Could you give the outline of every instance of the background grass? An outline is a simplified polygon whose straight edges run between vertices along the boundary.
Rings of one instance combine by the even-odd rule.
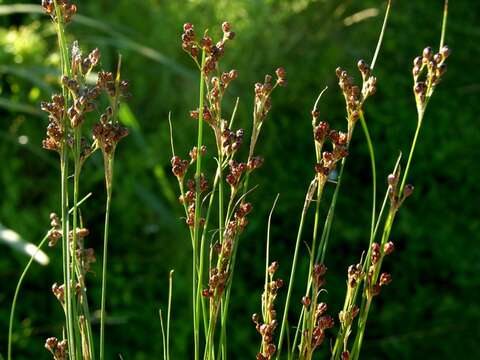
[[[196,76],[191,62],[180,48],[181,25],[187,21],[218,34],[221,21],[229,20],[238,34],[224,60],[225,68],[238,68],[240,77],[231,88],[231,110],[236,96],[240,97],[238,124],[248,129],[253,99],[253,83],[280,65],[288,69],[289,87],[274,94],[274,105],[258,148],[267,164],[254,175],[259,187],[252,196],[255,207],[247,233],[242,238],[233,293],[230,345],[233,359],[254,358],[259,339],[249,317],[259,309],[263,277],[265,218],[277,192],[282,193],[274,219],[271,257],[280,260],[280,273],[286,280],[298,219],[314,161],[309,112],[317,94],[326,85],[330,86],[321,106],[322,117],[337,127],[346,127],[342,103],[333,70],[340,65],[354,72],[357,58],[371,59],[382,20],[383,2],[375,0],[357,1],[307,0],[285,1],[207,1],[107,0],[80,3],[80,20],[70,26],[71,40],[78,38],[85,51],[99,45],[104,66],[112,69],[118,52],[124,55],[124,75],[131,80],[134,96],[127,108],[123,108],[122,119],[132,130],[132,135],[119,147],[112,217],[107,339],[107,358],[156,359],[161,357],[161,336],[157,308],[166,304],[169,268],[176,268],[172,338],[172,358],[190,359],[191,337],[190,306],[190,245],[176,198],[176,180],[170,175],[167,113],[172,110],[177,150],[185,154],[195,141],[195,127],[187,115],[196,103]],[[480,2],[452,0],[446,42],[453,50],[446,77],[431,101],[411,174],[416,192],[401,211],[392,235],[398,249],[385,265],[395,280],[379,297],[367,328],[363,359],[470,358],[478,354],[480,310],[478,290],[480,266],[478,192],[480,126],[479,122]],[[48,213],[59,208],[59,169],[55,155],[40,149],[47,122],[38,105],[56,86],[57,55],[54,31],[42,14],[6,13],[13,1],[0,2],[0,160],[0,222],[30,242],[38,242],[48,225]],[[408,150],[417,115],[411,90],[411,60],[427,45],[438,46],[443,1],[395,2],[377,68],[378,94],[367,103],[366,114],[377,152],[378,173],[383,179],[392,167],[399,150]],[[368,242],[370,205],[370,178],[368,153],[360,130],[353,141],[327,257],[329,309],[337,314],[343,299],[347,266],[357,260]],[[46,337],[60,334],[63,316],[49,286],[61,278],[61,248],[47,250],[52,262],[46,267],[35,266],[22,291],[15,324],[14,359],[47,359],[50,355],[42,348]],[[81,193],[94,192],[81,214],[92,233],[87,242],[100,253],[104,195],[101,158],[97,154],[85,168]],[[0,242],[0,354],[5,354],[9,306],[16,281],[28,258]],[[88,285],[93,310],[100,306],[100,269],[97,263]],[[350,25],[351,16],[367,8],[379,14]],[[306,263],[302,264],[299,275],[305,277]]]

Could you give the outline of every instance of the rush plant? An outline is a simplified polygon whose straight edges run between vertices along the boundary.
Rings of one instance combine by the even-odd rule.
[[[42,102],[41,107],[48,115],[48,122],[46,138],[43,142],[43,148],[58,153],[60,162],[60,175],[61,207],[60,216],[54,213],[50,215],[51,229],[40,244],[39,248],[48,240],[49,246],[53,247],[59,243],[62,251],[63,269],[62,284],[53,283],[52,292],[58,300],[65,315],[65,324],[63,330],[57,335],[46,340],[45,347],[56,360],[73,359],[105,359],[104,346],[105,310],[107,267],[109,218],[113,181],[115,151],[118,142],[128,134],[127,130],[119,124],[118,115],[120,101],[128,96],[128,82],[120,80],[120,59],[115,73],[97,70],[100,60],[100,51],[96,48],[84,56],[77,41],[71,44],[67,42],[66,27],[73,19],[77,11],[76,5],[66,0],[42,0],[42,8],[50,17],[55,27],[60,55],[60,92],[53,95],[50,102]],[[95,339],[91,323],[91,316],[87,293],[86,277],[90,271],[91,265],[96,259],[92,248],[87,248],[86,238],[90,232],[84,225],[79,209],[81,191],[80,187],[81,175],[84,164],[97,149],[103,154],[106,190],[107,194],[104,229],[104,241],[100,327],[100,348],[97,356],[94,347]],[[31,263],[29,263],[19,282],[12,306],[8,348],[8,360],[12,359],[12,330],[15,305],[20,285]],[[109,104],[99,118],[95,119],[94,110],[101,109],[107,100]]]
[[[240,237],[248,224],[247,218],[254,206],[246,200],[251,189],[250,179],[253,172],[263,164],[263,158],[256,155],[256,146],[271,106],[271,95],[277,87],[286,85],[286,74],[283,68],[276,69],[276,80],[270,75],[266,75],[264,81],[255,85],[254,105],[250,141],[246,158],[242,162],[240,150],[244,142],[245,133],[243,129],[233,130],[237,102],[231,114],[225,114],[223,104],[228,88],[238,75],[237,70],[221,71],[220,62],[235,35],[228,22],[224,22],[221,27],[223,36],[216,43],[206,32],[198,37],[191,23],[184,24],[182,38],[182,47],[193,60],[199,71],[199,106],[189,114],[198,124],[197,144],[189,153],[189,159],[185,159],[176,154],[172,143],[172,171],[178,180],[180,192],[180,202],[184,207],[186,223],[189,229],[193,252],[192,261],[192,289],[194,348],[194,358],[214,359],[219,357],[226,358],[227,340],[227,324],[232,283]],[[204,125],[209,126],[216,146],[215,155],[208,155],[204,140]],[[204,159],[215,162],[216,169],[210,177],[205,171]],[[216,220],[212,216],[215,209],[217,213]]]

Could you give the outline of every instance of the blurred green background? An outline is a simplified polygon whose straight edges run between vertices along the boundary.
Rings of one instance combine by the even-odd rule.
[[[162,350],[158,308],[166,304],[168,269],[176,268],[172,338],[172,359],[191,359],[190,284],[190,242],[176,198],[176,181],[170,173],[170,152],[167,116],[172,111],[177,151],[185,155],[196,140],[196,128],[187,115],[197,102],[197,76],[192,63],[180,46],[181,25],[189,20],[199,30],[207,27],[217,34],[222,21],[229,20],[237,34],[224,59],[224,69],[238,68],[240,78],[232,85],[227,111],[240,96],[238,124],[249,129],[254,83],[279,66],[286,67],[290,86],[273,94],[273,107],[257,150],[267,161],[254,178],[259,187],[250,197],[255,207],[248,230],[242,238],[233,294],[230,336],[231,359],[254,359],[259,339],[249,316],[259,310],[263,275],[266,216],[277,192],[281,194],[274,220],[272,258],[279,259],[281,276],[287,280],[300,209],[312,172],[314,157],[309,114],[316,96],[325,85],[330,86],[321,104],[322,117],[338,128],[345,128],[344,108],[333,71],[339,64],[356,74],[356,59],[371,60],[382,21],[385,2],[377,0],[215,1],[105,0],[80,2],[78,19],[68,27],[70,40],[78,39],[83,49],[101,48],[103,67],[112,69],[119,51],[124,57],[124,77],[130,79],[134,96],[121,116],[132,133],[118,148],[111,234],[107,340],[108,359],[161,359]],[[480,2],[460,0],[451,2],[446,41],[453,50],[447,74],[430,103],[410,176],[416,191],[402,209],[392,232],[397,250],[384,264],[395,280],[376,301],[367,329],[363,359],[464,359],[479,356],[480,332],[480,266],[478,192],[480,124],[478,101],[480,93]],[[40,149],[47,122],[38,105],[56,88],[58,58],[54,32],[47,17],[13,1],[0,1],[0,224],[36,244],[47,230],[49,212],[59,210],[59,168],[56,155]],[[379,92],[367,103],[366,114],[376,149],[381,194],[385,189],[384,179],[393,165],[400,149],[407,152],[417,122],[412,92],[411,61],[427,45],[438,46],[443,0],[395,1],[376,71]],[[333,316],[343,302],[347,266],[357,261],[368,242],[370,205],[370,166],[364,137],[359,128],[354,135],[326,261],[329,268],[326,298]],[[48,266],[34,265],[21,293],[14,326],[14,359],[47,359],[51,356],[43,348],[45,338],[60,335],[63,316],[49,286],[61,278],[61,248],[47,249],[51,262]],[[81,214],[92,233],[87,243],[101,251],[104,193],[101,157],[97,155],[85,166],[82,193],[94,192]],[[0,241],[0,354],[5,356],[9,313],[14,287],[28,257]],[[100,270],[97,262],[89,283],[91,307],[98,310],[100,297]],[[302,263],[298,277],[305,278],[306,264]],[[303,286],[299,286],[295,298],[300,299]]]

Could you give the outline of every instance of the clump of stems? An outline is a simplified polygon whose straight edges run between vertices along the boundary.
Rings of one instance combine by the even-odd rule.
[[[83,226],[79,211],[80,181],[81,171],[86,160],[98,149],[102,150],[105,166],[105,179],[107,191],[102,283],[102,300],[99,359],[104,359],[104,321],[105,315],[107,247],[111,196],[113,179],[113,163],[116,144],[129,132],[118,123],[118,111],[120,99],[128,96],[128,82],[120,80],[120,60],[115,77],[111,72],[101,71],[95,74],[95,69],[100,61],[100,52],[97,48],[84,56],[77,42],[69,46],[66,38],[65,27],[73,18],[77,11],[76,5],[67,0],[42,0],[42,7],[51,18],[55,26],[60,54],[61,76],[61,93],[53,95],[50,102],[42,102],[41,107],[48,115],[47,135],[43,143],[43,148],[59,153],[61,173],[61,216],[51,213],[51,230],[39,246],[48,240],[51,248],[61,241],[63,266],[63,284],[54,283],[51,290],[59,302],[65,314],[64,338],[49,337],[44,346],[52,355],[54,359],[96,359],[89,306],[86,294],[86,276],[91,270],[91,263],[96,260],[93,249],[85,247],[85,239],[89,234],[89,230]],[[111,103],[91,130],[92,136],[91,140],[84,136],[86,132],[86,120],[91,113],[100,106],[100,98],[103,93]],[[19,282],[12,307],[12,318],[19,287],[30,266],[31,262],[27,266]],[[11,359],[11,320],[9,340],[9,360]],[[70,192],[69,179],[73,179],[73,196]],[[96,75],[96,83],[90,80],[91,75]],[[69,212],[69,202],[73,198],[73,206]],[[69,175],[73,164],[73,176]]]
[[[221,26],[223,35],[219,41],[215,43],[205,30],[203,36],[197,37],[192,24],[188,23],[184,25],[182,37],[182,47],[190,56],[197,66],[200,74],[199,91],[199,106],[189,114],[198,124],[197,144],[189,153],[190,160],[183,159],[176,155],[172,144],[172,171],[178,180],[180,192],[180,201],[183,205],[192,243],[192,298],[195,359],[199,359],[201,355],[200,342],[200,332],[203,327],[205,343],[203,354],[203,359],[226,358],[227,334],[226,330],[231,289],[239,238],[248,223],[247,217],[253,208],[252,204],[246,201],[246,197],[251,189],[249,183],[251,173],[263,164],[263,159],[255,154],[256,145],[263,125],[271,108],[271,95],[277,86],[286,86],[286,74],[283,68],[276,69],[276,79],[267,74],[263,83],[255,83],[255,93],[252,130],[247,159],[243,161],[237,160],[239,151],[244,141],[245,133],[243,129],[233,130],[233,125],[236,107],[227,122],[223,110],[223,101],[228,87],[239,76],[236,69],[222,72],[219,64],[229,43],[234,39],[235,35],[229,23],[225,22]],[[208,125],[212,130],[216,146],[216,171],[210,183],[203,169],[203,159],[207,154],[203,130],[204,124]],[[213,226],[211,216],[214,206],[215,195],[218,199],[216,207],[218,212],[217,223]],[[206,237],[210,229],[215,229],[215,235],[208,246]],[[218,346],[215,346],[217,322],[221,324],[218,338]],[[195,164],[194,176],[188,179],[188,169]],[[206,260],[209,271],[205,271]]]

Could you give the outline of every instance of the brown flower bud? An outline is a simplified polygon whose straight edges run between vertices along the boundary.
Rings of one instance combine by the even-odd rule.
[[[449,56],[451,52],[450,48],[446,45],[444,45],[440,50],[440,54],[442,55],[444,61],[448,56]]]
[[[280,67],[276,69],[276,74],[279,79],[284,79],[286,76],[286,72],[284,68],[282,67]]]
[[[388,273],[382,273],[380,277],[379,284],[381,286],[388,285],[392,280],[392,278],[390,274]]]
[[[410,184],[409,184],[405,185],[405,186],[403,190],[403,194],[405,198],[406,198],[412,195],[414,188],[414,186]]]
[[[272,262],[268,269],[269,274],[272,275],[278,270],[279,265],[277,261],[273,261],[275,262]]]
[[[433,47],[426,47],[423,51],[423,58],[430,60],[433,56],[434,52],[432,48]]]
[[[388,241],[390,242],[385,243],[384,248],[384,254],[387,255],[391,254],[394,250],[394,243],[392,241]]]

